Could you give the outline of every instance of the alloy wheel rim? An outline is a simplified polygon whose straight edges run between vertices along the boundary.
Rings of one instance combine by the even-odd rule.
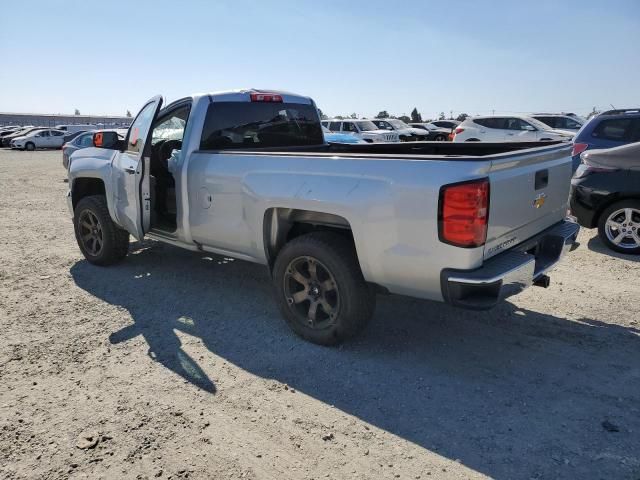
[[[99,220],[95,214],[89,210],[84,210],[80,215],[79,222],[80,238],[86,251],[93,256],[98,256],[101,252],[103,248],[103,234],[101,225]]]
[[[605,225],[605,232],[608,240],[618,247],[625,249],[634,249],[640,247],[640,210],[633,208],[623,208],[613,212],[607,219]]]
[[[294,314],[299,323],[309,328],[318,330],[326,328],[334,324],[340,310],[340,295],[334,276],[326,266],[313,257],[305,256],[293,259],[286,268],[284,279],[284,293],[288,306]]]

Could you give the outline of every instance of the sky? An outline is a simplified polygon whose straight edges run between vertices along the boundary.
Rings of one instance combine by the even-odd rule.
[[[0,25],[0,112],[73,113],[76,108],[83,114],[135,114],[147,98],[161,93],[168,102],[191,94],[249,87],[284,90],[310,96],[327,115],[373,116],[383,109],[394,115],[409,114],[415,106],[425,118],[433,118],[440,112],[473,114],[544,112],[573,112],[584,115],[593,109],[640,107],[640,0],[429,1],[369,0],[364,1],[326,0],[111,1],[69,0],[62,2],[21,0],[3,4]]]

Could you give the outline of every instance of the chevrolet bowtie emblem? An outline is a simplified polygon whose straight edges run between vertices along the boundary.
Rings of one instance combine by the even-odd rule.
[[[546,200],[546,194],[542,193],[538,194],[533,202],[533,206],[537,209],[541,208],[544,204]]]

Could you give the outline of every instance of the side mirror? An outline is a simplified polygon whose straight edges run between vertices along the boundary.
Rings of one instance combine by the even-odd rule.
[[[117,132],[108,131],[103,132],[97,132],[93,134],[93,146],[99,148],[118,150],[122,148],[122,143],[118,136]]]

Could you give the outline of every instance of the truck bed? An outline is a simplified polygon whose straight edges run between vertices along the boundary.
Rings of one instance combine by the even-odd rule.
[[[286,153],[299,155],[308,154],[346,154],[350,156],[366,156],[381,155],[386,157],[393,156],[412,159],[421,156],[445,156],[454,158],[464,156],[466,161],[473,157],[480,157],[537,148],[553,146],[568,146],[569,142],[551,141],[539,141],[537,142],[501,142],[497,143],[479,142],[456,143],[450,142],[408,142],[386,143],[356,144],[346,144],[332,143],[315,147],[285,147],[250,149],[238,149],[216,150],[220,152],[231,153],[235,152],[239,153],[258,154],[262,152],[275,153]]]

